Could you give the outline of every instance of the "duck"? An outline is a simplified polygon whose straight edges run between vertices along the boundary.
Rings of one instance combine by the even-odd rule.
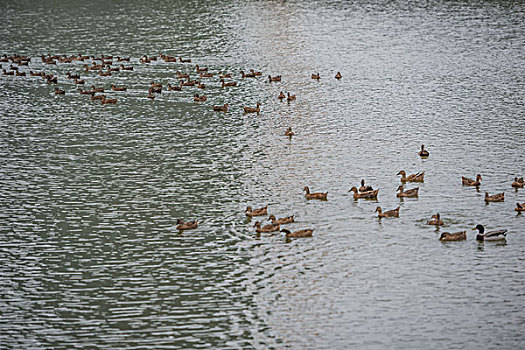
[[[73,75],[69,72],[68,71],[66,77],[69,79],[80,79],[80,75],[76,74],[78,75]]]
[[[169,82],[167,85],[168,90],[173,91],[181,91],[182,89],[182,81],[180,81],[178,86],[172,86]]]
[[[151,93],[151,91],[149,91],[147,96],[146,97],[152,100],[155,99],[156,96]]]
[[[353,195],[354,200],[361,198],[366,199],[377,199],[379,189],[365,192],[359,193],[357,188],[358,187],[354,186],[347,192],[354,192]]]
[[[17,70],[15,73],[15,76],[26,76],[26,72],[22,72]]]
[[[340,72],[337,72],[335,76],[335,80],[336,78],[338,80],[342,78],[342,76]]]
[[[303,190],[304,191],[306,192],[305,196],[307,200],[313,199],[326,200],[327,200],[327,196],[328,192],[323,193],[321,192],[310,193],[310,190],[308,186],[305,186]]]
[[[290,137],[296,134],[293,133],[295,132],[293,132],[291,127],[287,127],[289,128],[285,131],[284,136],[288,136]]]
[[[181,73],[180,71],[176,71],[175,73],[177,78],[180,79],[185,79],[189,78],[189,74]]]
[[[466,240],[466,231],[462,231],[458,232],[452,233],[447,232],[443,232],[440,237],[439,240],[442,241],[455,241]]]
[[[61,95],[65,94],[65,91],[57,88],[55,88],[54,93],[57,94],[63,94]]]
[[[200,94],[194,94],[194,101],[197,102],[203,102],[207,100],[207,96],[204,95],[200,96],[198,95]]]
[[[280,82],[281,80],[281,75],[276,76],[272,77],[271,75],[268,75],[268,79],[270,83],[273,82]]]
[[[516,177],[515,176],[515,181],[510,185],[514,188],[523,188],[525,184],[523,177],[520,178]]]
[[[122,64],[121,63],[120,68],[121,70],[125,70],[132,71],[134,70],[133,66],[125,66]]]
[[[111,84],[111,89],[114,91],[126,91],[127,89],[127,87],[126,86],[122,86],[118,87],[113,84]]]
[[[262,74],[262,72],[257,72],[253,70],[255,69],[250,69],[250,72],[256,76],[261,76]]]
[[[245,78],[254,78],[257,76],[253,73],[249,73],[245,74],[244,71],[241,70],[240,73],[241,73],[241,77],[244,79]]]
[[[79,85],[83,85],[85,84],[85,80],[80,80],[75,78],[74,80],[74,84]]]
[[[520,212],[525,211],[525,203],[516,203],[516,206],[515,211]]]
[[[258,221],[256,221],[253,227],[256,227],[256,232],[259,233],[266,233],[278,231],[280,230],[280,224],[270,224],[263,226],[260,225],[262,224]]]
[[[101,100],[105,99],[106,95],[95,95],[95,92],[91,91],[91,100]]]
[[[228,104],[226,103],[222,106],[218,106],[214,105],[213,107],[213,111],[218,111],[227,112],[228,110]]]
[[[204,89],[206,88],[206,85],[205,84],[200,82],[199,80],[196,85],[197,88]]]
[[[91,87],[92,90],[90,90],[94,93],[99,93],[104,92],[104,88],[96,88],[93,84]]]
[[[109,65],[107,65],[107,70],[110,72],[119,72],[120,70],[120,68],[118,67],[112,67]]]
[[[108,99],[104,98],[101,101],[102,104],[116,104],[117,102],[117,98]]]
[[[14,71],[11,71],[7,72],[4,68],[3,70],[3,75],[7,75],[14,76]]]
[[[504,193],[495,194],[493,195],[489,195],[486,191],[485,195],[485,199],[484,197],[485,202],[500,202],[504,201]]]
[[[423,145],[421,145],[421,149],[418,153],[419,156],[423,158],[429,156],[429,153],[426,149],[425,151],[425,146]]]
[[[117,56],[116,55],[117,62],[122,62],[126,61],[128,62],[130,61],[130,57],[125,58]]]
[[[249,217],[260,216],[265,216],[267,215],[267,211],[268,205],[265,205],[267,206],[255,209],[254,209],[250,206],[247,207],[245,211],[245,215]]]
[[[93,92],[89,90],[83,90],[82,88],[78,88],[77,91],[79,91],[80,94],[86,94],[84,95],[90,94],[94,93]]]
[[[150,84],[151,87],[156,88],[162,88],[163,86],[163,84],[161,83],[156,83],[153,81],[151,81]]]
[[[311,74],[311,78],[315,80],[320,80],[320,74],[318,73],[316,74]]]
[[[58,82],[58,81],[57,77],[53,77],[53,75],[48,75],[47,77],[46,75],[47,83],[48,83],[52,84],[50,83],[57,84]]]
[[[162,93],[162,87],[149,86],[151,87],[148,90],[148,91],[150,94],[153,93]]]
[[[479,232],[477,236],[476,235],[476,240],[481,241],[491,241],[504,240],[506,239],[506,235],[507,229],[496,230],[487,232],[485,234],[485,229],[483,225],[479,224],[477,226],[472,229],[473,230],[478,230]]]
[[[221,77],[220,81],[221,83],[223,88],[226,87],[235,87],[237,86],[237,82],[228,82],[226,83]]]
[[[197,84],[197,81],[193,80],[189,80],[189,76],[185,82],[181,80],[182,82],[182,86],[193,86]]]
[[[361,185],[359,189],[359,192],[366,192],[373,191],[373,190],[372,186],[365,186],[365,181],[363,178],[361,181]]]
[[[299,238],[312,237],[314,229],[305,229],[294,231],[292,232],[286,229],[282,229],[279,231],[285,233],[286,238]]]
[[[395,195],[398,197],[408,197],[413,198],[418,197],[418,193],[419,187],[418,187],[408,190],[405,193],[403,185],[400,185],[397,189],[397,191],[401,191]]]
[[[380,206],[378,206],[375,211],[376,212],[378,212],[378,218],[387,217],[399,217],[400,206],[395,209],[384,212],[382,210]]]
[[[230,73],[225,73],[219,72],[218,74],[220,79],[231,78],[232,76],[232,74]]]
[[[281,91],[278,97],[278,99],[282,100],[282,99],[286,98],[286,95]]]
[[[275,214],[274,216],[273,214],[269,216],[268,220],[271,220],[273,224],[286,224],[293,223],[294,221],[294,215],[289,216],[287,217],[276,219]]]
[[[468,186],[480,186],[482,178],[480,174],[477,174],[476,176],[476,180],[473,180],[462,176],[462,184]]]
[[[104,73],[102,70],[100,70],[99,75],[99,76],[103,76],[103,77],[107,76],[111,76],[111,74],[112,76],[111,71],[108,71]]]
[[[244,106],[243,109],[244,109],[244,113],[255,113],[259,114],[260,110],[260,102],[257,102],[257,106],[256,108],[248,107]]]
[[[427,223],[427,225],[431,225],[440,226],[444,225],[444,223],[440,218],[440,214],[438,213],[436,214],[431,216],[431,218]]]
[[[196,71],[199,73],[203,72],[207,72],[208,70],[208,68],[206,67],[199,67],[198,63],[196,66]]]
[[[214,73],[201,73],[198,75],[202,78],[209,78],[214,76]]]
[[[191,63],[191,59],[183,59],[183,58],[179,56],[179,59],[180,63]]]
[[[296,99],[296,95],[294,94],[295,95],[290,95],[289,91],[287,94],[287,101],[294,101]]]
[[[175,228],[178,230],[187,230],[194,229],[198,228],[198,220],[191,221],[185,222],[181,219],[178,219],[177,221],[177,225],[179,225]]]
[[[406,172],[404,170],[400,170],[397,175],[401,175],[401,182],[424,182],[424,176],[425,172],[423,172],[412,174],[408,176],[406,176]]]

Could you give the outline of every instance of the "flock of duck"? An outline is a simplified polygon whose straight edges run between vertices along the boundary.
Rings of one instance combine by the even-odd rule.
[[[131,62],[130,57],[124,58],[117,56],[52,55],[48,54],[40,57],[42,63],[46,65],[67,64],[75,62],[82,62],[85,74],[96,74],[102,77],[109,77],[118,72],[134,71],[133,65],[124,66],[124,62]],[[179,83],[174,85],[151,81],[148,86],[146,98],[153,99],[164,91],[180,91],[185,87],[195,87],[201,90],[205,89],[206,85],[202,80],[217,76],[221,88],[238,86],[238,81],[225,81],[232,78],[232,74],[224,72],[213,73],[206,67],[201,67],[197,64],[194,68],[199,80],[191,79],[191,72],[183,73],[178,70],[174,74]],[[14,55],[8,56],[4,54],[0,59],[1,67],[4,76],[15,76],[20,77],[27,76],[40,77],[48,83],[55,85],[54,94],[59,95],[67,94],[65,90],[58,88],[58,77],[44,72],[23,71],[23,67],[28,66],[32,59],[27,56]],[[258,220],[253,226],[257,233],[283,232],[289,238],[312,237],[314,229],[309,228],[293,231],[280,227],[295,222],[294,215],[277,219],[273,214],[268,217],[270,224],[264,225]],[[74,91],[82,95],[90,95],[92,100],[99,101],[103,104],[115,104],[119,101],[117,97],[109,98],[103,93],[109,88],[92,85],[90,90],[82,90],[86,80],[81,78],[80,74],[73,74],[68,71],[65,77],[70,83],[78,88]],[[402,170],[396,174],[401,176],[401,184],[397,189],[397,197],[417,198],[419,194],[419,187],[405,190],[404,186],[407,182],[416,183],[423,183],[425,172],[408,175]],[[374,189],[362,180],[360,187],[354,186],[347,192],[353,192],[353,200],[366,199],[377,199],[379,189]],[[479,241],[505,240],[507,229],[485,232],[484,225],[478,225],[472,229],[478,231],[476,238]],[[457,241],[466,239],[466,231],[452,233],[446,232],[442,233],[439,239],[443,241]],[[327,200],[328,192],[312,192],[307,185],[304,189],[306,200]],[[246,217],[250,218],[268,215],[268,204],[264,207],[253,209],[249,205],[245,212]],[[192,60],[159,53],[158,59],[167,63],[173,62],[190,64]],[[399,217],[400,207],[384,212],[379,205],[375,210],[379,218]],[[198,228],[199,222],[195,220],[186,222],[179,218],[176,230],[189,230]],[[474,180],[462,176],[462,185],[467,186],[474,186],[478,188],[481,184],[482,178],[478,173]],[[485,193],[485,202],[499,202],[504,201],[504,192],[492,195]],[[241,78],[255,78],[263,75],[251,68],[248,73],[240,71]],[[427,224],[438,226],[444,225],[439,213],[433,215]],[[258,101],[256,107],[243,106],[244,113],[260,113],[261,105]],[[157,56],[150,56],[144,55],[138,60],[140,64],[147,64],[157,60]],[[297,96],[282,92],[276,97],[281,100],[294,101]],[[212,105],[213,111],[222,112],[227,112],[229,107],[227,102],[222,105]],[[516,189],[524,187],[524,179],[516,177],[511,186]],[[195,102],[207,102],[207,96],[195,92],[193,98]],[[116,92],[126,91],[127,87],[111,84],[109,90]],[[429,153],[422,144],[418,155],[423,158],[429,157]],[[268,75],[268,83],[282,81],[281,75],[274,76]],[[525,203],[517,203],[515,211],[520,212],[525,211]],[[285,136],[293,137],[294,133],[290,127],[284,132]],[[310,79],[321,80],[320,73],[313,73]],[[341,73],[337,72],[335,79],[342,79]],[[8,63],[7,71],[2,64]]]

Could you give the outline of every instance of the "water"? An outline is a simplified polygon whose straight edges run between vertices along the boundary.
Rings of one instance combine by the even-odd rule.
[[[525,175],[524,159],[525,8],[521,2],[324,2],[142,2],[38,3],[20,1],[3,4],[0,53],[30,55],[34,59],[23,69],[57,74],[66,96],[54,96],[53,87],[34,77],[0,77],[0,349],[128,348],[381,349],[515,349],[524,347],[524,216],[514,213],[515,202],[525,202],[524,192],[511,189],[512,178]],[[195,72],[194,64],[232,73],[240,87],[221,89],[217,78],[207,78],[205,92],[189,87],[180,92],[164,92],[151,102],[146,97],[150,80],[175,83],[174,71]],[[266,206],[279,217],[295,214],[297,222],[288,228],[315,228],[313,238],[288,241],[278,234],[256,235],[243,213],[246,206]],[[103,77],[83,71],[82,62],[44,66],[38,57],[46,53],[131,56],[134,70]],[[80,73],[88,86],[126,85],[129,91],[107,93],[120,99],[117,105],[103,106],[73,92],[76,88],[64,77],[67,72]],[[398,170],[427,172],[418,199],[397,199]],[[508,228],[507,243],[476,243],[473,228],[479,222],[489,229]],[[362,180],[380,189],[378,201],[354,201],[347,191]],[[139,57],[160,53],[192,58],[192,64],[155,62],[140,65]],[[439,233],[468,230],[468,241],[439,243]],[[200,229],[179,233],[175,228],[176,218],[199,219]],[[307,184],[314,191],[329,191],[327,202],[305,201],[302,190]],[[373,212],[378,205],[386,210],[401,206],[400,218],[378,220]],[[461,176],[474,177],[477,172],[484,176],[480,190],[461,186]],[[484,204],[483,195],[505,191],[505,203]],[[447,224],[439,230],[424,224],[437,211]],[[263,78],[241,80],[239,71],[262,70]],[[254,106],[258,100],[263,105],[260,115],[243,114],[242,106]],[[276,98],[281,90],[298,96],[289,104]],[[212,112],[211,105],[230,103],[229,113]],[[422,143],[432,152],[426,161],[416,156]],[[194,92],[209,95],[206,103],[193,103]],[[283,75],[283,82],[268,84],[264,76]],[[291,140],[281,135],[289,125],[297,134]],[[338,70],[344,76],[339,82],[333,78]],[[319,71],[320,82],[309,78]]]

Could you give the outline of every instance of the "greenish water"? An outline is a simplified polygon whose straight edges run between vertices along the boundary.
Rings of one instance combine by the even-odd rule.
[[[65,96],[54,95],[54,87],[35,77],[0,77],[0,349],[72,348],[357,349],[523,349],[525,260],[524,215],[514,212],[515,202],[525,203],[524,191],[510,188],[514,177],[525,175],[524,159],[525,7],[521,2],[326,2],[269,1],[193,2],[44,2],[18,1],[1,4],[0,54],[24,54],[33,58],[21,71],[43,71],[57,75]],[[295,214],[296,222],[287,229],[315,228],[313,238],[287,241],[282,234],[257,234],[243,213],[246,206],[266,206],[279,217]],[[103,77],[84,71],[83,62],[43,65],[40,54],[129,56],[134,69]],[[195,63],[214,72],[231,72],[239,87],[222,89],[217,77],[203,78],[205,90],[189,87],[146,98],[150,81],[177,84],[177,69],[196,78]],[[79,73],[87,86],[126,85],[127,91],[106,93],[119,99],[117,105],[101,105],[78,93],[66,73]],[[418,199],[399,200],[395,195],[401,169],[408,173],[427,172]],[[480,222],[490,229],[508,228],[506,243],[477,243],[471,228]],[[354,201],[347,190],[362,180],[380,189],[378,201]],[[138,62],[143,55],[156,56],[160,53],[191,58],[193,63]],[[467,241],[442,244],[438,239],[441,232],[467,230]],[[175,229],[177,218],[199,219],[199,229],[180,233]],[[329,192],[327,202],[305,201],[303,187]],[[378,205],[386,210],[401,206],[400,218],[378,220],[374,211]],[[461,175],[473,178],[478,172],[484,177],[480,189],[461,186]],[[424,224],[438,211],[447,225],[437,230]],[[483,196],[505,191],[505,202],[485,205]],[[261,78],[242,79],[239,71],[263,71]],[[281,90],[298,96],[290,103],[276,99]],[[243,106],[254,107],[261,101],[261,114],[243,114]],[[432,155],[423,161],[416,154],[423,143]],[[212,112],[212,105],[230,104],[228,113]],[[207,102],[193,103],[193,93],[207,94]],[[292,139],[281,136],[289,125],[297,133]],[[267,83],[267,75],[283,75],[280,83]],[[339,81],[333,78],[339,70],[344,77]],[[321,81],[309,78],[319,71]]]

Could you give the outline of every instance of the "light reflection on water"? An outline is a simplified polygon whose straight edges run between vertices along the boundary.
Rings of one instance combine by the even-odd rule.
[[[515,175],[524,176],[524,157],[519,146],[525,137],[523,110],[523,6],[478,2],[447,4],[335,3],[259,2],[238,3],[106,4],[104,10],[94,4],[37,5],[21,2],[7,4],[1,52],[27,54],[57,53],[131,56],[135,70],[103,78],[83,72],[81,64],[43,66],[37,56],[27,69],[56,73],[69,94],[54,97],[53,88],[35,78],[0,78],[0,165],[0,228],[2,232],[0,302],[0,343],[8,348],[70,347],[127,348],[422,348],[429,344],[445,348],[520,348],[525,342],[522,332],[523,216],[514,213],[515,202],[525,202],[522,192],[509,188]],[[175,70],[192,71],[194,62],[216,71],[234,72],[239,88],[222,89],[215,78],[206,80],[208,103],[192,103],[194,89],[160,94],[154,102],[145,98],[150,80],[175,83]],[[314,238],[288,241],[276,234],[257,235],[243,214],[245,207],[267,205],[276,216],[296,215],[292,229],[315,227]],[[87,85],[128,85],[116,106],[101,106],[73,92],[75,87],[62,78],[68,70],[81,73]],[[477,244],[470,229],[467,242],[439,243],[440,232],[465,230],[481,222],[489,229],[504,227],[509,230],[507,244]],[[427,171],[418,199],[396,199],[397,171]],[[381,190],[378,201],[353,201],[348,189],[362,180]],[[161,52],[194,59],[193,64],[137,63],[141,55]],[[178,234],[174,224],[177,218],[200,219],[200,229]],[[329,191],[327,202],[306,201],[301,190],[306,184],[314,191]],[[376,219],[373,212],[378,205],[386,210],[401,206],[400,219]],[[481,191],[461,186],[460,176],[474,177],[478,172],[484,176]],[[437,230],[424,224],[431,214],[440,212],[447,225]],[[506,202],[484,204],[484,192],[505,192]],[[263,104],[260,116],[242,114],[242,106],[254,106],[258,100]],[[240,79],[239,70],[263,70],[261,79]],[[298,95],[290,104],[277,99],[280,90]],[[213,113],[210,106],[229,102],[229,113]],[[422,142],[432,153],[426,161],[416,156]],[[266,75],[283,75],[283,82],[268,84]],[[289,125],[297,134],[292,140],[281,135]],[[339,81],[332,78],[338,70],[344,77]],[[309,78],[319,71],[320,82]]]

